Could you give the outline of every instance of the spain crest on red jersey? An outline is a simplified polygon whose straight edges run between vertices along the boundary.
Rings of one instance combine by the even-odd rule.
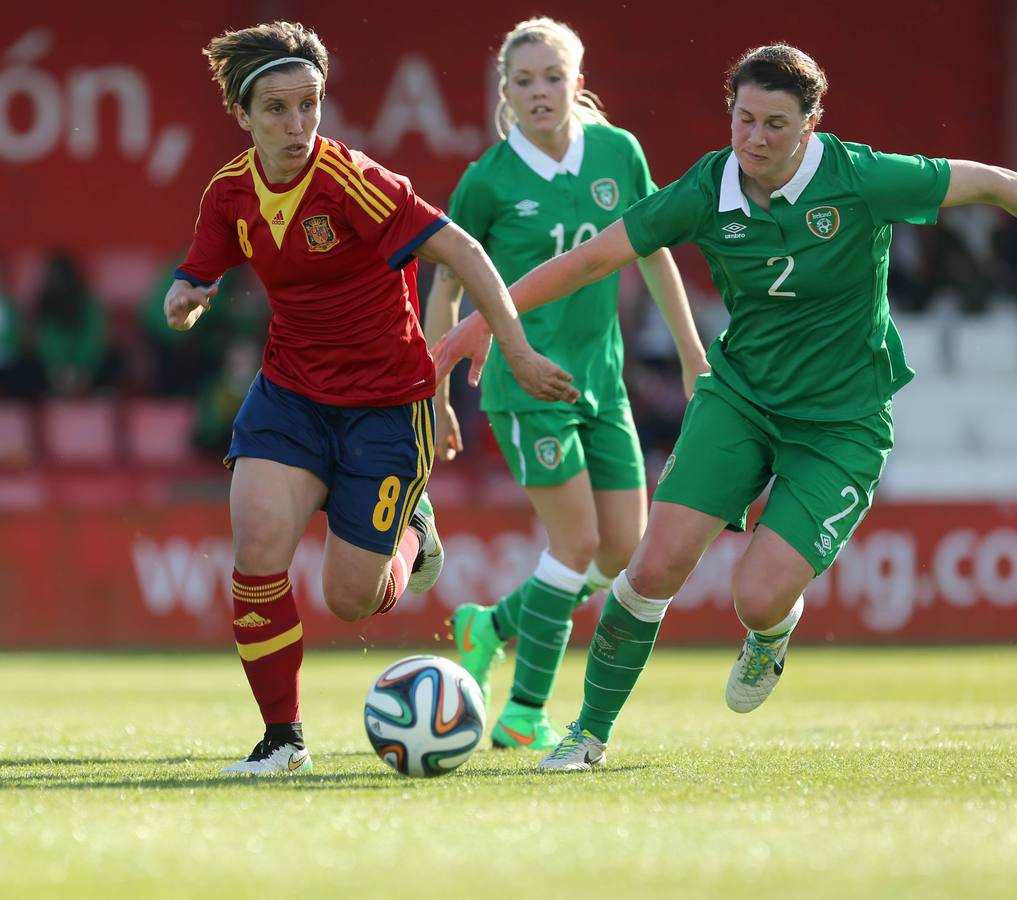
[[[332,227],[328,215],[319,215],[304,219],[301,223],[304,229],[309,249],[314,252],[326,252],[340,242]]]

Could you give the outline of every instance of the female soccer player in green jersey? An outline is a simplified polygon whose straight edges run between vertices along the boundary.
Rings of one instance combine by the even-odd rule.
[[[529,310],[601,278],[620,266],[664,247],[692,241],[702,250],[731,315],[729,326],[708,351],[712,372],[699,378],[677,443],[656,489],[645,533],[626,571],[615,580],[589,652],[582,712],[564,739],[540,764],[547,769],[585,770],[602,763],[613,724],[648,657],[667,606],[722,528],[743,530],[749,505],[773,482],[759,522],[733,573],[733,604],[748,633],[727,684],[727,704],[737,712],[750,712],[767,698],[782,673],[789,638],[803,610],[803,591],[814,577],[828,568],[868,510],[893,441],[890,396],[913,377],[888,310],[886,288],[891,222],[934,223],[940,207],[986,202],[1017,216],[1017,173],[975,162],[886,154],[815,131],[827,78],[810,56],[785,44],[750,50],[728,73],[732,147],[706,155],[678,181],[629,208],[618,222],[590,241],[533,271],[510,289],[519,311]],[[478,316],[469,317],[435,349],[440,379],[459,358],[472,356],[474,381],[488,345]]]
[[[454,634],[464,663],[490,699],[489,670],[506,640],[517,637],[517,660],[510,701],[492,729],[495,746],[550,750],[560,739],[544,712],[572,625],[572,610],[589,592],[606,587],[628,561],[645,527],[647,512],[644,465],[622,377],[622,344],[617,313],[617,274],[596,284],[559,294],[560,302],[520,318],[530,344],[571,371],[581,395],[577,404],[530,402],[495,346],[482,383],[482,406],[515,479],[525,490],[548,535],[549,544],[531,577],[495,606],[461,605],[453,615]],[[482,244],[507,283],[541,263],[596,236],[616,221],[627,207],[655,191],[642,150],[631,134],[610,125],[583,86],[581,41],[567,25],[542,17],[520,23],[506,37],[498,55],[501,100],[496,118],[503,139],[470,166],[451,197],[449,216]],[[670,251],[662,249],[639,262],[645,279],[670,326],[681,360],[687,392],[707,364]],[[432,344],[453,325],[464,289],[450,268],[439,265],[427,306],[426,336]],[[438,454],[449,460],[463,447],[445,383],[436,398]]]

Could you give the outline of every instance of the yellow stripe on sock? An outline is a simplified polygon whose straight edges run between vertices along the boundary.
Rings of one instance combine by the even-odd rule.
[[[244,644],[237,643],[238,652],[243,661],[255,661],[280,650],[296,642],[302,638],[302,622],[285,632],[273,638],[259,642]]]
[[[272,602],[279,599],[291,590],[290,579],[286,578],[282,580],[261,586],[240,585],[237,581],[233,580],[233,596],[243,602],[255,604]]]

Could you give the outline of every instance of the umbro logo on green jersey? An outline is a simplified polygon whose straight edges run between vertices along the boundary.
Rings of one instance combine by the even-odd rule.
[[[735,239],[742,239],[748,236],[744,233],[748,226],[737,222],[732,222],[727,225],[722,227],[722,231],[726,232],[725,237],[726,240]]]
[[[514,205],[517,210],[520,217],[526,217],[536,215],[538,211],[539,203],[540,202],[528,199],[525,199]]]

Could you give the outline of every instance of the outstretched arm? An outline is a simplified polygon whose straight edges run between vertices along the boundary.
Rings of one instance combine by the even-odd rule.
[[[583,287],[607,276],[637,258],[622,220],[617,220],[600,234],[565,253],[546,261],[513,284],[509,289],[517,310],[522,313],[573,293]]]
[[[670,329],[681,364],[683,385],[687,398],[691,398],[696,378],[709,370],[704,349],[693,319],[687,295],[679,271],[669,249],[662,248],[649,256],[638,260],[639,267],[648,288]]]
[[[510,287],[511,298],[520,314],[572,293],[584,286],[605,277],[638,257],[629,240],[623,223],[620,219],[592,239],[538,266]],[[469,358],[473,360],[468,378],[469,384],[476,386],[487,354],[482,350],[491,337],[481,317],[473,312],[432,348],[439,378],[444,377],[460,359]]]
[[[998,206],[1013,216],[1017,216],[1017,173],[1011,170],[967,160],[949,160],[951,175],[950,183],[942,207],[948,207],[979,203],[986,203]]]
[[[449,223],[417,248],[417,255],[432,262],[445,264],[455,272],[488,325],[520,386],[534,397],[542,400],[575,402],[579,393],[571,384],[572,376],[530,347],[518,319],[518,315],[503,282],[480,244],[453,223]],[[477,381],[489,346],[490,334],[479,363],[475,358],[471,376],[475,368]],[[438,370],[438,380],[448,375],[448,369]]]
[[[439,264],[436,268],[430,291],[426,302],[424,331],[428,345],[432,347],[458,322],[459,310],[463,294],[462,284],[455,272],[445,264]],[[436,386],[435,404],[436,424],[436,452],[439,458],[448,461],[454,459],[463,449],[461,434],[457,418],[450,402],[449,381],[444,377]]]

